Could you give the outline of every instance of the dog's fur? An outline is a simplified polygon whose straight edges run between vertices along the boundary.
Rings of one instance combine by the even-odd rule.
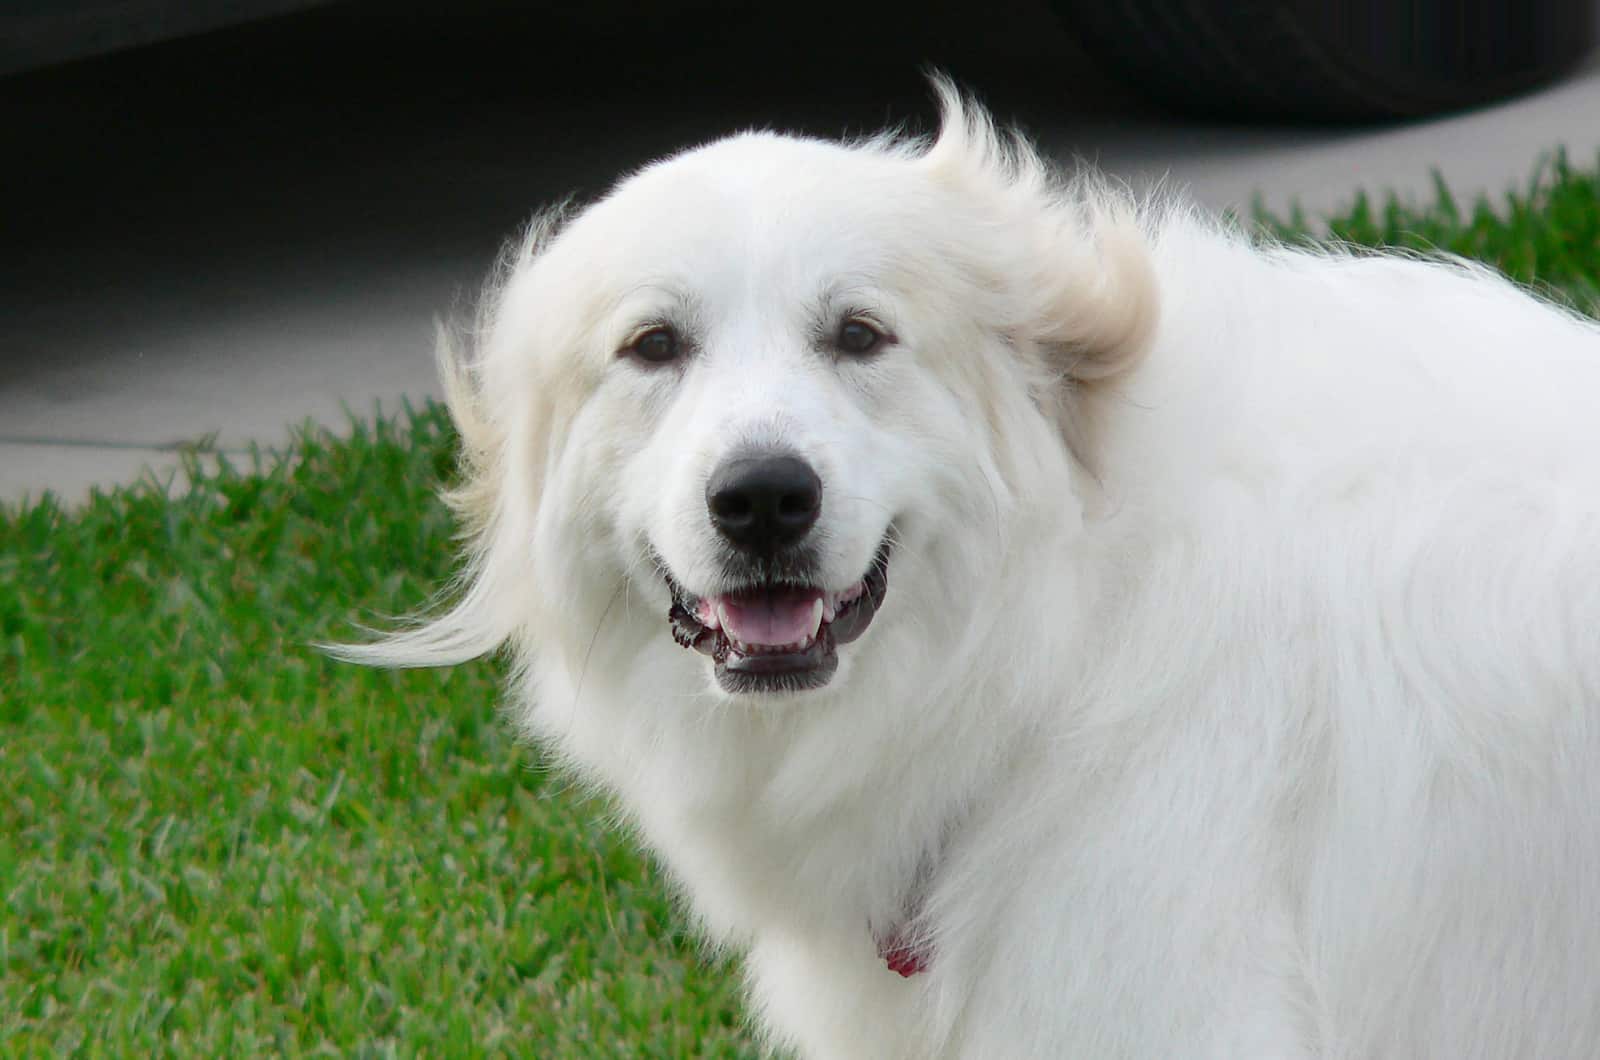
[[[508,257],[462,355],[446,354],[449,399],[464,442],[463,515],[470,557],[454,606],[348,656],[397,665],[447,665],[510,645],[517,718],[560,761],[610,794],[679,883],[708,938],[747,953],[751,1000],[772,1042],[811,1057],[1575,1058],[1600,1055],[1600,328],[1466,262],[1265,246],[1168,200],[1142,203],[1091,178],[1062,179],[942,82],[943,128],[930,143],[890,135],[848,146],[760,133],[737,136],[650,166],[574,217],[547,213]],[[800,452],[823,480],[817,579],[831,589],[861,578],[881,540],[892,543],[892,573],[880,613],[824,688],[730,695],[706,659],[673,643],[668,582],[709,593],[726,579],[726,555],[706,514],[706,480],[722,457],[751,443]],[[859,359],[831,352],[817,336],[855,312],[869,313],[895,341]],[[631,335],[665,319],[685,337],[679,363],[649,366],[626,354]],[[927,968],[904,979],[885,966],[885,938],[910,944]]]

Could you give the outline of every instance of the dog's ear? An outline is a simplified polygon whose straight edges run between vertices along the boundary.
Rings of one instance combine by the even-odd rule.
[[[466,560],[445,595],[454,601],[432,614],[416,617],[364,644],[320,645],[338,659],[369,665],[400,667],[450,666],[491,653],[511,638],[518,620],[506,587],[526,583],[525,546],[532,538],[555,413],[556,389],[530,385],[531,381],[488,378],[491,371],[520,370],[530,358],[518,356],[530,330],[518,294],[529,278],[530,268],[563,220],[564,206],[536,217],[521,240],[508,245],[497,263],[471,328],[458,331],[438,324],[436,354],[445,401],[459,438],[457,484],[441,494],[458,518]]]
[[[1037,278],[1041,295],[1038,341],[1053,367],[1072,382],[1090,384],[1113,378],[1131,368],[1144,353],[1154,333],[1159,311],[1158,289],[1147,239],[1132,205],[1086,178],[1075,183],[1068,202],[1055,207],[1056,212],[1068,215],[1059,225],[1053,245],[1041,248],[1043,264]]]
[[[501,433],[488,417],[467,351],[469,340],[455,332],[444,321],[436,321],[436,361],[446,406],[458,436],[458,484],[443,491],[442,498],[455,514],[461,526],[461,536],[470,540],[482,535],[492,522],[498,475],[497,455],[503,444]]]
[[[403,620],[390,630],[364,630],[373,638],[364,643],[318,645],[323,651],[341,660],[370,666],[409,667],[451,666],[496,651],[511,635],[513,619],[496,585],[506,583],[502,572],[495,571],[500,553],[494,540],[505,532],[503,432],[489,419],[462,339],[441,325],[437,329],[437,354],[446,403],[459,437],[458,483],[441,494],[457,516],[467,559],[442,597],[454,599],[440,610]]]
[[[537,362],[523,349],[540,329],[529,325],[523,295],[534,265],[572,215],[571,202],[564,201],[535,215],[520,237],[506,244],[495,262],[468,329],[456,329],[436,323],[436,361],[446,405],[459,437],[458,484],[441,495],[459,519],[463,538],[473,543],[486,537],[494,523],[496,501],[507,494],[503,459],[516,429],[516,413],[525,406],[511,395],[533,390],[534,419],[543,423],[548,390],[532,381],[489,377],[498,369],[501,375]]]
[[[937,180],[957,188],[983,211],[985,222],[1005,233],[995,261],[981,264],[991,286],[1010,290],[1006,329],[1020,347],[1038,349],[1052,375],[1075,384],[1092,384],[1112,378],[1135,364],[1153,336],[1159,305],[1149,243],[1132,196],[1089,172],[1064,180],[1019,133],[1000,133],[987,113],[969,100],[947,79],[936,74],[932,79],[941,110],[941,130],[922,158]]]

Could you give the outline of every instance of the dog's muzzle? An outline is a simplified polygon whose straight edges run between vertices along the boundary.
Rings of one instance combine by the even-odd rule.
[[[729,550],[724,579],[731,588],[701,596],[689,592],[657,561],[673,597],[668,617],[675,640],[712,658],[718,683],[728,692],[797,691],[824,686],[838,669],[837,646],[853,641],[863,634],[887,594],[888,536],[865,573],[856,582],[840,590],[825,590],[814,576],[815,562],[804,544],[821,512],[823,483],[812,467],[799,456],[784,452],[741,453],[724,461],[707,480],[706,499],[708,517]]]

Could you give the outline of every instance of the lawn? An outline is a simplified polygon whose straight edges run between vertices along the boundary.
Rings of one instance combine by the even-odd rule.
[[[605,806],[574,792],[511,738],[495,712],[501,667],[491,660],[443,672],[375,672],[328,662],[307,644],[351,635],[353,622],[415,609],[447,579],[453,528],[432,490],[452,473],[454,438],[443,412],[433,406],[357,425],[342,438],[307,429],[290,452],[206,473],[182,496],[148,481],[66,511],[50,499],[0,510],[0,968],[0,1056],[262,1055],[451,1056],[755,1056],[738,1009],[736,969],[699,954],[653,868],[607,820]],[[1440,185],[1437,201],[1421,210],[1365,201],[1318,231],[1354,243],[1437,247],[1484,259],[1589,310],[1600,304],[1600,170],[1547,164],[1525,194],[1463,212]],[[1298,239],[1308,222],[1294,217],[1263,223]]]

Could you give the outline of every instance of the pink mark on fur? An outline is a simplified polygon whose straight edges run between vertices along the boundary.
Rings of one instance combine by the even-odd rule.
[[[888,938],[878,940],[879,955],[884,959],[889,969],[904,978],[909,978],[927,970],[928,963],[927,955],[918,947],[907,941],[898,933]]]

